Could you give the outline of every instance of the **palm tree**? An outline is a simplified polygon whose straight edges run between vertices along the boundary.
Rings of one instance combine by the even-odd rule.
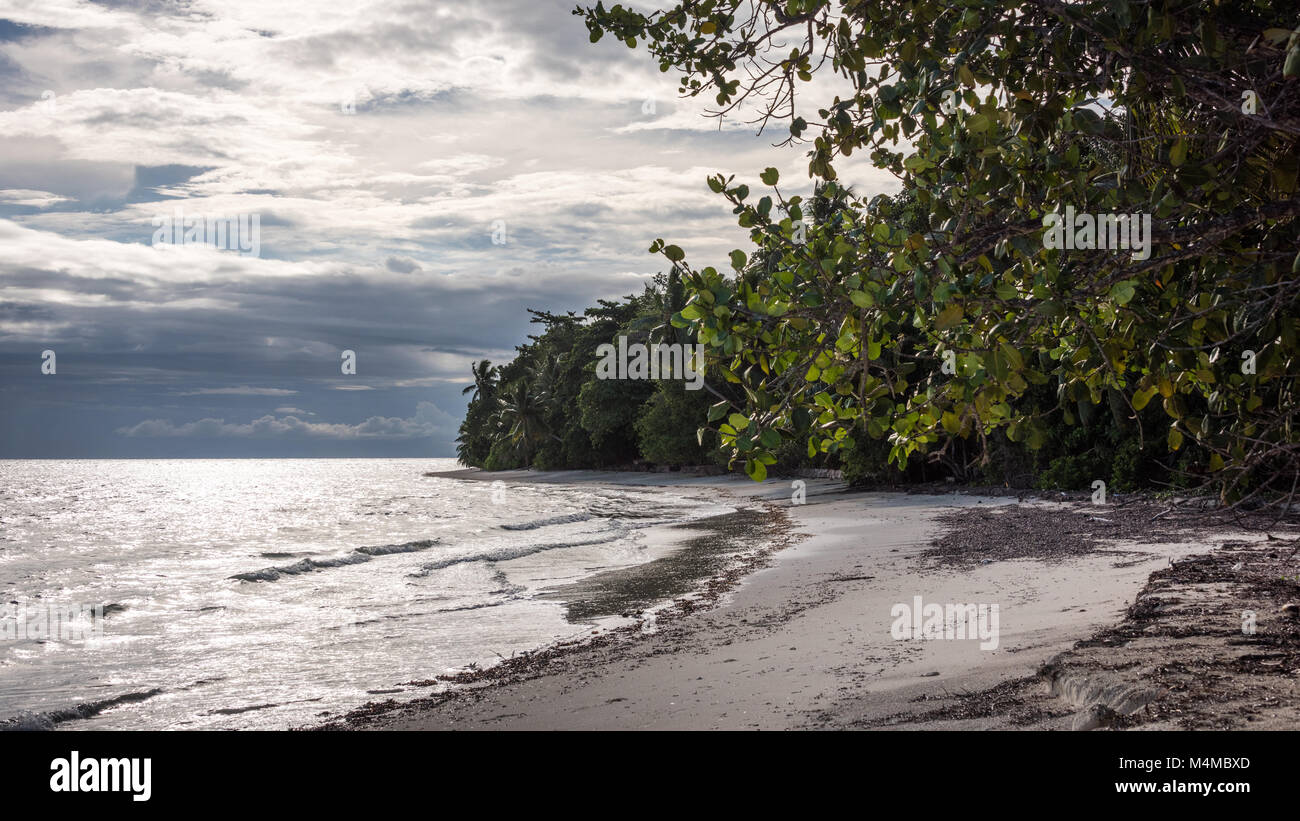
[[[471,402],[478,400],[480,396],[490,394],[495,385],[498,369],[492,365],[488,359],[483,359],[471,366],[474,379],[474,383],[464,388],[461,394],[468,394],[472,392]]]
[[[536,402],[546,411],[554,411],[562,397],[563,385],[563,367],[561,358],[557,356],[549,358],[544,362],[539,370],[535,370],[534,391]]]
[[[525,463],[531,463],[532,454],[536,442],[547,434],[543,419],[544,407],[529,390],[529,373],[508,385],[499,400],[498,415],[503,429],[507,430],[507,435],[520,451]]]

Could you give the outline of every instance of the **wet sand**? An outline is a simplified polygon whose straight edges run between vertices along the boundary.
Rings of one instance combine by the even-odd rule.
[[[733,495],[741,506],[753,507],[747,532],[773,536],[771,548],[742,562],[722,561],[699,596],[680,596],[674,606],[624,627],[513,659],[491,669],[429,679],[429,694],[414,701],[373,703],[327,723],[328,729],[523,729],[1082,728],[1133,725],[1112,718],[1152,704],[1108,678],[1063,675],[1077,644],[1121,625],[1154,573],[1218,546],[1223,540],[1201,523],[1153,520],[1146,503],[1106,505],[946,493],[849,493],[838,481],[806,479],[806,504],[793,503],[791,481],[596,472],[461,474],[467,480],[586,482],[672,486],[674,490]],[[974,638],[897,640],[891,633],[894,605],[913,603],[918,595],[925,603],[998,605],[997,647]],[[633,610],[656,590],[655,573],[674,567],[668,557],[615,579],[593,580],[549,595],[578,602],[575,619]],[[706,543],[687,539],[676,546],[678,563],[710,561]],[[1265,534],[1234,534],[1235,543],[1268,545]],[[1157,659],[1154,644],[1143,651]]]

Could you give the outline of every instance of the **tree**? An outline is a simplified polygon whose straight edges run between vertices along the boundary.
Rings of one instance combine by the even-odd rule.
[[[663,71],[678,70],[685,95],[712,94],[718,117],[753,111],[761,127],[787,126],[787,141],[809,144],[809,176],[835,185],[838,158],[865,151],[875,166],[895,174],[914,209],[909,216],[885,198],[845,197],[839,216],[794,236],[807,204],[782,192],[775,168],[759,175],[771,192],[752,199],[749,185],[718,175],[707,181],[730,205],[772,270],[751,282],[687,265],[683,249],[659,239],[650,247],[678,267],[692,296],[675,321],[711,347],[710,365],[741,398],[709,413],[724,441],[756,476],[785,438],[806,441],[809,454],[852,449],[855,435],[884,438],[900,468],[915,453],[937,453],[954,437],[986,442],[995,431],[1038,448],[1056,427],[1116,394],[1135,422],[1142,447],[1157,433],[1170,451],[1193,445],[1200,468],[1216,477],[1225,501],[1292,494],[1300,476],[1300,438],[1295,424],[1300,246],[1296,192],[1300,155],[1300,18],[1293,4],[1272,1],[1176,2],[1024,0],[921,0],[884,4],[854,0],[695,0],[647,14],[619,6],[579,9],[595,41],[608,34],[651,51]],[[1049,223],[1068,209],[1082,215],[1151,215],[1146,247],[1084,251],[1052,246]],[[815,72],[839,75],[827,99],[804,100]],[[1022,400],[1035,385],[1055,391],[1055,408],[1043,409]],[[1158,396],[1165,420],[1151,432],[1143,409]],[[742,269],[749,255],[736,251],[732,267]]]
[[[496,425],[495,414],[498,369],[491,365],[490,360],[484,359],[471,366],[474,383],[463,389],[462,394],[472,394],[457,440],[457,454],[460,462],[471,465],[484,465],[490,453],[494,439],[491,429]]]
[[[501,429],[505,430],[509,441],[517,447],[525,464],[530,463],[537,444],[544,438],[551,435],[545,425],[543,418],[544,409],[538,397],[531,392],[528,380],[521,378],[507,386],[499,400],[499,417],[501,421]]]
[[[483,359],[471,366],[474,382],[463,389],[462,394],[473,394],[470,401],[476,401],[482,395],[488,392],[495,386],[496,370],[488,359]]]

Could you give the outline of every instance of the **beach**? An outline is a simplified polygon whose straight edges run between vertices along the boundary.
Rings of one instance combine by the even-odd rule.
[[[712,581],[706,591],[626,626],[510,658],[490,668],[447,673],[422,682],[429,694],[411,700],[374,702],[321,724],[327,729],[498,729],[525,730],[880,728],[968,729],[1013,728],[1087,729],[1137,723],[1170,693],[1134,685],[1146,677],[1132,659],[1107,670],[1106,655],[1083,660],[1078,645],[1120,627],[1161,569],[1199,567],[1227,542],[1237,557],[1266,558],[1284,530],[1252,531],[1171,520],[1154,501],[1114,499],[1110,505],[1008,494],[856,492],[828,479],[803,479],[803,504],[787,478],[757,483],[731,477],[599,472],[458,473],[461,480],[655,486],[766,507],[775,544],[740,574]],[[996,635],[953,632],[899,637],[898,609],[926,603],[964,607],[987,615]],[[1206,660],[1242,636],[1240,616],[1230,609],[1200,626]],[[1298,721],[1294,665],[1282,658],[1283,673],[1264,726]],[[1149,638],[1139,661],[1156,667],[1164,656],[1178,659],[1184,638],[1175,630]],[[1275,603],[1260,604],[1260,640],[1296,646]]]

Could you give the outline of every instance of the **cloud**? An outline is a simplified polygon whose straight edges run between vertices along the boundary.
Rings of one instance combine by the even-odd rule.
[[[259,396],[285,396],[297,394],[298,390],[271,388],[259,388],[242,385],[244,386],[213,388],[203,388],[182,392],[178,395],[188,396],[207,395],[236,395]]]
[[[412,259],[405,257],[390,256],[385,262],[385,267],[390,271],[402,274],[410,274],[422,270],[420,265]]]
[[[267,414],[248,423],[228,423],[224,419],[206,418],[177,425],[168,420],[156,419],[142,421],[134,425],[120,428],[116,432],[121,436],[158,438],[163,437],[248,438],[264,439],[279,438],[313,438],[339,440],[370,439],[414,439],[444,436],[456,430],[457,420],[430,402],[420,402],[413,418],[373,416],[355,425],[304,421],[293,415],[278,417]]]
[[[0,451],[5,455],[406,454],[405,444],[385,450],[380,432],[407,418],[413,396],[459,414],[471,363],[486,357],[501,365],[535,327],[525,308],[567,312],[638,292],[665,265],[645,250],[656,236],[682,246],[695,266],[726,266],[729,251],[748,242],[727,206],[704,185],[708,174],[731,174],[755,187],[762,168],[778,166],[786,194],[807,193],[805,148],[773,149],[771,136],[700,117],[705,102],[678,97],[676,75],[610,37],[593,45],[570,0],[467,0],[457,3],[169,3],[57,1],[7,4],[0,36]],[[260,258],[199,246],[151,245],[153,218],[178,208],[192,215],[260,214]],[[897,187],[891,176],[842,165],[841,176],[867,194]],[[58,351],[59,379],[29,383],[33,351]],[[361,385],[339,378],[341,350],[357,351]],[[184,449],[201,430],[221,439],[208,450]],[[264,399],[288,396],[295,402],[262,417]],[[350,436],[356,446],[312,447],[333,436]],[[492,225],[506,224],[508,242],[493,245]],[[261,436],[295,441],[280,451]],[[438,453],[450,452],[452,418]]]
[[[444,158],[436,158],[419,163],[416,167],[422,170],[429,171],[435,174],[462,176],[484,171],[506,165],[506,158],[470,153]]]
[[[29,189],[2,189],[0,193],[0,202],[27,207],[48,208],[59,203],[74,201],[69,197],[63,197],[47,191],[41,191]]]

